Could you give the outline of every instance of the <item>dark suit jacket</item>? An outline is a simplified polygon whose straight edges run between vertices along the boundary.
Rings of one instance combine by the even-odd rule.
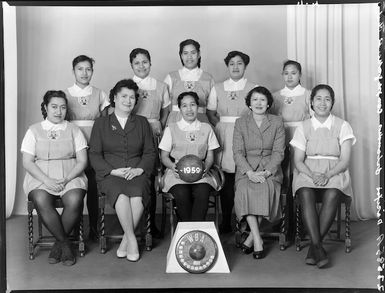
[[[132,114],[129,117],[123,130],[117,119],[115,113],[113,113],[106,117],[100,117],[96,119],[92,131],[90,141],[90,148],[89,155],[91,164],[95,171],[97,181],[101,181],[104,177],[108,176],[113,169],[125,167],[142,168],[148,177],[152,173],[157,155],[155,150],[151,128],[146,118]]]
[[[248,170],[259,171],[266,170],[270,171],[277,181],[282,182],[282,171],[280,165],[284,157],[285,141],[285,132],[282,118],[279,116],[267,114],[265,119],[263,120],[260,128],[258,128],[251,111],[236,120],[234,129],[233,142],[233,153],[236,166],[236,178],[244,177]]]

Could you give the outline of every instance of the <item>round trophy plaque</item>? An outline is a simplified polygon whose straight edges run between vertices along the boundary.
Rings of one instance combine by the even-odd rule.
[[[179,264],[182,268],[188,272],[193,273],[203,273],[211,269],[215,263],[217,259],[218,255],[218,248],[216,243],[214,239],[207,233],[203,231],[199,230],[193,230],[184,234],[177,242],[175,248],[175,252],[176,258]]]

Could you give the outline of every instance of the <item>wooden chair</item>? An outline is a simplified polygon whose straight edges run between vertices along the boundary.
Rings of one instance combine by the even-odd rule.
[[[51,248],[56,240],[52,235],[44,235],[43,232],[42,222],[39,215],[38,218],[38,237],[36,241],[34,241],[34,234],[33,225],[34,227],[33,218],[33,210],[36,209],[33,201],[28,200],[27,206],[28,214],[28,224],[29,246],[29,259],[33,260],[35,256],[34,253],[36,247],[45,247]],[[82,258],[85,254],[85,247],[83,233],[83,216],[81,215],[79,222],[79,226],[74,228],[74,230],[70,238],[71,242],[77,244],[79,253]],[[63,203],[60,197],[57,197],[55,201],[55,208],[64,208]]]
[[[284,159],[281,164],[281,166],[283,173],[283,182],[281,186],[280,201],[280,206],[282,214],[282,217],[280,221],[278,231],[265,231],[262,226],[260,232],[261,236],[267,238],[271,237],[279,239],[280,250],[285,250],[288,244],[290,236],[290,222],[292,211],[293,202],[291,188],[291,184],[292,180],[290,164],[290,148],[288,145],[285,150],[285,154]],[[239,221],[239,219],[236,219],[236,226],[235,239],[236,247],[240,247],[242,243],[248,236],[250,230],[246,221]]]
[[[160,168],[160,172],[158,176],[158,182],[157,186],[158,194],[162,196],[162,214],[161,231],[161,235],[164,235],[166,222],[167,213],[169,213],[169,218],[171,230],[170,235],[172,239],[177,221],[177,215],[176,210],[175,199],[171,193],[162,191],[163,186],[163,178],[162,173]],[[213,177],[217,184],[216,190],[210,192],[208,207],[210,209],[214,209],[215,221],[215,225],[218,231],[219,219],[219,198],[220,194],[219,192],[223,187],[225,180],[223,172],[217,165],[213,165],[209,171],[209,175]]]
[[[351,248],[350,221],[350,213],[351,201],[352,201],[351,197],[344,195],[340,195],[337,211],[337,217],[336,228],[335,230],[331,229],[329,232],[329,240],[340,241],[345,241],[345,252],[350,254]],[[296,193],[295,200],[295,205],[296,217],[295,215],[296,228],[295,239],[296,251],[301,251],[301,241],[306,239],[302,239],[301,235],[305,234],[303,230],[302,224],[300,204],[300,201]],[[341,209],[342,205],[345,205],[345,240],[341,240]],[[332,234],[335,234],[335,238],[333,238]]]
[[[107,239],[118,241],[122,240],[123,234],[106,234],[105,223],[106,220],[105,211],[107,199],[105,194],[101,192],[98,192],[99,212],[99,233],[100,253],[104,254],[107,250]],[[142,239],[145,238],[145,251],[152,251],[152,240],[150,220],[149,204],[145,208],[143,214],[145,227],[144,228],[144,234],[142,230]]]

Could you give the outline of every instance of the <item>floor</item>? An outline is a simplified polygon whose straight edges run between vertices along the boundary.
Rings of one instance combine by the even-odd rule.
[[[118,259],[115,254],[118,243],[110,243],[106,254],[100,254],[98,243],[86,242],[86,256],[77,258],[77,263],[71,267],[67,267],[60,264],[50,265],[47,261],[49,250],[45,249],[38,249],[35,260],[28,260],[27,216],[15,216],[7,220],[6,226],[7,260],[7,277],[9,290],[26,290],[22,292],[65,289],[87,289],[91,292],[102,289],[119,289],[124,288],[134,290],[145,289],[149,292],[154,292],[156,288],[165,292],[174,292],[179,289],[184,292],[210,292],[210,289],[224,288],[219,292],[237,291],[253,288],[276,289],[268,292],[276,292],[280,289],[286,289],[278,292],[299,292],[293,288],[320,288],[316,292],[322,292],[328,288],[346,289],[359,288],[368,290],[356,290],[348,292],[372,292],[377,286],[377,266],[376,259],[378,228],[375,221],[361,221],[352,223],[352,251],[348,255],[344,251],[344,243],[328,241],[325,246],[332,263],[326,268],[322,269],[304,264],[307,248],[297,252],[293,243],[284,251],[280,251],[278,242],[271,239],[266,240],[268,251],[267,257],[261,260],[254,260],[251,255],[244,255],[235,247],[233,234],[221,235],[221,240],[231,273],[227,274],[165,274],[167,253],[171,238],[167,235],[162,239],[154,239],[154,248],[151,252],[144,251],[139,263],[131,263],[124,259]],[[202,291],[198,288],[207,288]]]

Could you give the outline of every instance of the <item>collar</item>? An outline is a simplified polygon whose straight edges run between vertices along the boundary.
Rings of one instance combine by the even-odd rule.
[[[283,96],[290,97],[303,95],[305,93],[306,89],[299,84],[293,89],[289,89],[289,88],[285,86],[280,92],[281,95]]]
[[[47,117],[45,120],[41,122],[42,129],[47,131],[49,130],[54,131],[61,130],[65,130],[67,126],[68,121],[66,120],[58,124],[53,123],[48,120],[47,121]]]
[[[311,119],[312,125],[315,130],[317,130],[319,128],[328,128],[328,130],[330,130],[333,122],[334,121],[334,117],[331,113],[327,119],[326,119],[324,123],[321,123],[314,115]]]
[[[201,68],[197,67],[191,70],[190,70],[185,67],[182,67],[184,68],[178,70],[180,77],[182,81],[198,81],[200,78],[203,72],[203,71]]]
[[[228,80],[224,81],[224,90],[227,91],[238,91],[243,90],[246,84],[247,80],[247,79],[243,77],[243,78],[239,79],[241,80],[235,81],[230,78]]]
[[[185,131],[192,131],[199,130],[201,126],[201,122],[197,119],[192,123],[191,124],[187,122],[182,118],[177,122],[178,127],[182,130]]]
[[[156,79],[149,76],[143,79],[135,75],[133,77],[134,82],[137,83],[137,84],[140,89],[147,90],[152,90],[156,89]]]
[[[89,85],[82,89],[78,85],[74,84],[73,86],[68,88],[69,93],[74,97],[81,97],[88,96],[92,94],[92,89],[93,89],[91,85]]]

